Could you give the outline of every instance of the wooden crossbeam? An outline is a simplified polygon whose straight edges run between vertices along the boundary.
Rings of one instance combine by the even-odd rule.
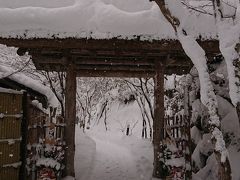
[[[66,71],[66,67],[69,63],[67,59],[71,59],[75,65],[77,71],[81,71],[82,76],[101,76],[116,77],[124,76],[131,77],[129,76],[140,77],[149,76],[154,70],[154,62],[159,61],[165,65],[165,74],[183,74],[188,73],[193,64],[191,62],[184,53],[180,43],[175,40],[142,41],[136,40],[111,39],[107,40],[85,39],[76,39],[72,38],[64,39],[12,39],[0,38],[0,42],[9,46],[14,46],[19,47],[18,53],[23,55],[25,51],[28,51],[32,56],[33,61],[37,69],[49,71]],[[200,45],[205,49],[207,54],[213,55],[219,52],[217,41],[199,41]]]
[[[107,59],[109,58],[103,59],[99,59],[81,58],[76,58],[75,63],[76,64],[95,65],[113,65],[111,66],[117,65],[121,65],[138,66],[153,66],[154,64],[154,62],[150,60],[136,59]]]
[[[153,77],[155,73],[152,71],[118,71],[108,70],[104,71],[98,70],[78,70],[77,72],[77,76],[80,77],[119,77],[126,78],[143,77],[148,78]]]
[[[74,38],[58,39],[47,39],[43,38],[29,39],[5,38],[0,38],[0,43],[9,46],[13,46],[25,49],[47,48],[64,49],[85,49],[89,50],[94,49],[98,49],[99,51],[106,50],[125,50],[134,52],[137,51],[142,50],[146,51],[151,50],[151,51],[156,50],[162,52],[179,52],[184,53],[181,44],[176,40],[161,40],[145,41],[141,41],[137,39],[129,40],[113,38],[114,39],[78,39]],[[214,40],[203,40],[205,41],[198,40],[199,43],[207,53],[219,53],[219,45],[218,41]]]

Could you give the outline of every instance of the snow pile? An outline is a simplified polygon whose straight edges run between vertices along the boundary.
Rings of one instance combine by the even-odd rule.
[[[31,38],[66,38],[68,37],[106,39],[115,37],[122,38],[133,38],[137,36],[141,36],[142,40],[161,39],[176,39],[175,33],[167,21],[163,17],[158,7],[155,3],[144,0],[77,0],[58,0],[48,1],[20,0],[22,1],[12,0],[7,1],[1,0],[0,3],[0,37]],[[193,12],[189,17],[184,24],[184,28],[195,37],[212,38],[216,38],[216,32],[214,23],[214,19],[210,16],[200,14],[200,15]]]

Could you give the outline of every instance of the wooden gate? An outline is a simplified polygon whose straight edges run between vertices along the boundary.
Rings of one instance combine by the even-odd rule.
[[[169,174],[167,178],[180,180],[185,179],[191,179],[191,148],[190,125],[190,117],[188,113],[189,109],[189,99],[188,86],[185,86],[184,90],[180,91],[174,90],[176,89],[168,90],[166,93],[165,109],[164,132],[165,141],[164,146],[164,153],[165,163],[168,167]]]
[[[3,89],[1,87],[0,92],[0,180],[18,180],[20,173],[20,168],[22,163],[21,154],[21,143],[23,137],[21,131],[22,131],[23,109],[22,105],[23,103],[23,93],[21,92]]]

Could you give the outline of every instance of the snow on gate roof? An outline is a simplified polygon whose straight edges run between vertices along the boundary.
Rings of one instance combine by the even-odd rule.
[[[169,24],[164,18],[160,11],[158,6],[153,2],[149,2],[149,0],[50,0],[0,0],[0,38],[70,38],[68,37],[82,38],[109,39],[114,37],[130,39],[140,35],[142,40],[150,40],[154,39],[158,40],[165,39],[175,39],[175,35],[173,30]],[[196,37],[200,36],[205,39],[214,39],[216,35],[213,19],[209,16],[205,15],[195,15],[189,16],[184,27],[189,33]]]

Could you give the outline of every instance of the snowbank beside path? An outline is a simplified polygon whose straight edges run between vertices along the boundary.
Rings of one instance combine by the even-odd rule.
[[[30,0],[21,0],[21,2],[16,0],[7,0],[9,1],[0,0],[0,37],[29,38],[65,38],[69,37],[84,38],[109,39],[114,37],[123,38],[133,38],[137,36],[141,36],[142,40],[146,39],[150,40],[155,39],[176,39],[175,33],[169,24],[162,15],[156,3],[143,0],[75,0],[69,0],[65,1],[61,0],[57,1],[58,0],[49,1],[45,0],[37,2]],[[186,20],[184,29],[197,38],[200,34],[203,39],[216,38],[216,30],[213,17],[199,14],[192,12]]]
[[[80,126],[76,126],[75,143],[76,147],[75,156],[75,169],[76,179],[79,180],[86,180],[88,179],[92,172],[92,166],[93,168],[96,152],[96,143],[88,136],[81,131],[83,130],[78,127]]]

